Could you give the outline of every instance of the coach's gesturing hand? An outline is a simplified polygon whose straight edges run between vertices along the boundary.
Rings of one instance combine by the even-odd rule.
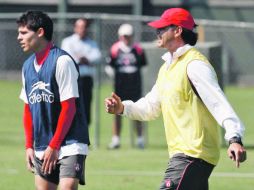
[[[246,151],[242,145],[237,143],[231,143],[229,147],[227,152],[230,159],[236,162],[236,167],[239,167],[241,162],[243,162],[247,159],[246,152]]]
[[[105,108],[106,112],[113,114],[122,114],[124,109],[124,105],[123,105],[121,100],[119,96],[118,96],[113,92],[112,91],[111,97],[105,99]]]

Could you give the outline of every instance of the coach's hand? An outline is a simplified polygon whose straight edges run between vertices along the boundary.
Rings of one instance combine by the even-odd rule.
[[[106,112],[113,114],[122,114],[124,109],[124,105],[123,105],[121,100],[119,96],[118,96],[113,92],[112,91],[111,97],[105,99],[105,108]]]
[[[30,172],[34,173],[34,150],[31,148],[27,148],[26,151],[26,158],[27,168]]]
[[[56,166],[59,154],[59,151],[56,149],[54,149],[49,146],[48,146],[43,155],[41,159],[42,161],[43,159],[43,163],[41,168],[42,172],[42,173],[47,174],[51,174],[52,171]]]
[[[239,167],[241,162],[244,162],[247,158],[246,151],[243,146],[237,143],[231,143],[227,151],[228,155],[230,159],[236,162],[236,167]]]

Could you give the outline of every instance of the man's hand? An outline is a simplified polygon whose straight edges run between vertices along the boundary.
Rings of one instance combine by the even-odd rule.
[[[55,149],[53,149],[49,146],[48,146],[44,153],[44,154],[41,159],[42,161],[43,159],[43,163],[41,168],[42,172],[42,173],[47,174],[51,174],[52,170],[55,169],[57,162],[59,154],[59,151]]]
[[[236,162],[236,167],[239,167],[241,162],[244,162],[247,158],[246,151],[243,146],[237,143],[232,143],[231,145],[230,143],[229,149],[228,147],[227,153],[230,159]]]
[[[27,168],[30,172],[34,173],[34,150],[31,148],[27,148],[26,151],[26,158]]]
[[[122,114],[124,109],[124,105],[123,105],[119,96],[118,96],[114,93],[112,93],[111,97],[105,99],[105,108],[106,112],[113,114]]]

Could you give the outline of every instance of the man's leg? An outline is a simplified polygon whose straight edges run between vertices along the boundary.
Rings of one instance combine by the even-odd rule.
[[[60,181],[60,185],[59,183],[60,189],[61,190],[78,190],[79,179],[75,178],[61,178]]]
[[[47,181],[43,178],[38,175],[35,175],[35,184],[36,190],[55,190],[57,189],[57,185],[48,181]]]
[[[59,160],[60,168],[60,180],[59,187],[60,185],[60,190],[77,190],[78,188],[78,184],[84,185],[85,183],[85,177],[84,173],[85,169],[85,162],[86,156],[84,155],[71,155],[73,156],[69,156],[62,158],[64,159]]]
[[[87,124],[89,125],[91,121],[91,111],[92,95],[93,85],[93,81],[92,77],[88,76],[84,77],[83,77],[79,80],[81,80],[81,89],[83,92],[82,91],[83,97],[85,110],[86,114]]]
[[[117,115],[115,115],[115,120],[113,124],[112,131],[112,139],[109,145],[108,146],[109,149],[116,149],[120,147],[120,142],[121,126],[122,128],[121,124],[122,124],[121,116]]]
[[[186,156],[183,154],[176,154],[170,161],[168,167],[166,170],[164,179],[160,187],[160,190],[207,190],[208,184],[208,179],[214,167],[214,166],[200,159],[197,159]]]
[[[115,122],[113,126],[112,133],[113,131],[113,135],[115,135],[119,137],[120,137],[121,131],[121,127],[122,123],[121,116],[117,115],[115,117]]]
[[[52,170],[51,174],[48,174],[42,173],[41,169],[43,161],[35,157],[35,163],[34,161],[35,166],[34,170],[35,174],[35,184],[36,190],[56,190],[59,182],[59,167],[58,164],[54,170]]]
[[[136,127],[137,135],[137,147],[141,149],[145,148],[145,144],[144,133],[144,126],[142,122],[140,121],[133,121],[134,123],[135,129]]]
[[[181,190],[187,190],[191,188],[191,189],[196,190],[208,190],[208,179],[214,167],[214,166],[202,160],[198,159],[193,159],[183,174],[182,178],[179,184],[178,185],[178,189]]]

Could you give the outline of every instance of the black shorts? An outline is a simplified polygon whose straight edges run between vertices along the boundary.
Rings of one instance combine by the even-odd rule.
[[[41,172],[41,168],[43,161],[38,159],[39,158],[35,157],[35,175],[38,175],[46,180],[55,184],[58,185],[59,183],[60,178],[75,178],[79,179],[79,184],[84,185],[85,183],[85,177],[84,173],[85,167],[85,162],[86,156],[84,155],[75,155],[71,156],[67,156],[62,158],[63,159],[58,160],[56,167],[54,170],[52,170],[51,174],[45,174]]]
[[[115,92],[121,99],[122,100],[129,100],[136,101],[141,98],[142,92],[142,87],[141,80],[141,76],[139,72],[134,73],[130,74],[124,73],[117,73],[115,79]]]
[[[215,166],[203,160],[187,156],[181,153],[173,156],[170,160],[168,166],[167,170],[166,168],[165,176],[161,184],[160,189],[161,190],[208,190],[208,179],[214,167]]]

